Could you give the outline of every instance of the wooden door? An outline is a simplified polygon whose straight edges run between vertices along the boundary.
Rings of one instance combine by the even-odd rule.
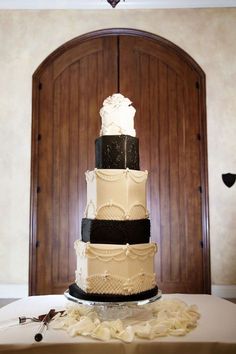
[[[125,30],[108,30],[81,37],[60,48],[45,61],[34,75],[33,102],[32,169],[31,208],[30,294],[63,293],[70,283],[74,282],[76,265],[73,244],[76,239],[80,238],[80,224],[85,207],[86,197],[85,170],[94,168],[94,140],[99,135],[100,123],[99,112],[103,99],[115,92],[121,92],[132,100],[137,110],[135,121],[137,135],[140,139],[141,168],[149,170],[148,204],[151,213],[152,239],[159,244],[156,267],[158,282],[161,289],[167,292],[209,292],[209,263],[207,237],[207,204],[205,119],[204,110],[204,78],[198,68],[189,57],[164,40],[139,31]]]
[[[99,109],[104,98],[117,89],[117,52],[116,37],[92,39],[84,42],[78,46],[72,46],[47,65],[38,76],[34,89],[36,96],[37,118],[35,122],[33,139],[36,143],[33,156],[34,162],[32,190],[33,202],[32,253],[31,292],[37,294],[64,293],[70,283],[74,282],[76,265],[75,260],[74,241],[80,237],[80,223],[85,208],[86,198],[86,192],[85,171],[94,168],[95,161],[94,150],[94,142],[99,132],[100,124]]]
[[[141,168],[149,170],[148,201],[151,223],[151,237],[158,243],[159,251],[156,260],[156,268],[159,287],[165,292],[202,293],[206,291],[205,284],[206,268],[204,248],[206,243],[202,218],[204,199],[206,188],[202,173],[204,169],[205,156],[202,152],[205,136],[203,128],[203,114],[201,100],[204,89],[204,81],[202,76],[195,68],[192,62],[188,60],[178,51],[152,39],[130,36],[120,38],[120,91],[132,99],[137,110],[135,123],[137,134],[140,138],[140,148]]]

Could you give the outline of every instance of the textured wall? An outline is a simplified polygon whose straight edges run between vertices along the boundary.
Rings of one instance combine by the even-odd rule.
[[[40,63],[55,49],[65,42],[81,34],[98,29],[117,27],[137,28],[157,34],[175,43],[191,55],[205,71],[207,78],[208,140],[211,246],[212,282],[216,284],[236,284],[236,259],[235,255],[236,243],[236,185],[230,189],[224,186],[221,179],[221,174],[227,172],[236,172],[236,101],[235,97],[236,89],[236,9],[194,9],[164,10],[116,10],[86,11],[0,11],[0,125],[0,177],[1,181],[0,208],[1,221],[0,226],[0,283],[11,283],[26,284],[28,277],[29,209],[30,187],[31,95],[32,75]]]

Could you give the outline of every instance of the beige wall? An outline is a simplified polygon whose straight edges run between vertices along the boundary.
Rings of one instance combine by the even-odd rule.
[[[208,144],[209,170],[210,214],[212,284],[223,284],[236,285],[236,259],[235,255],[236,245],[236,185],[230,189],[224,186],[221,179],[221,174],[227,172],[236,173],[236,68],[236,9],[190,9],[168,10],[116,10],[84,11],[0,11],[0,131],[0,174],[1,182],[0,205],[0,298],[1,296],[1,284],[27,284],[28,276],[29,213],[30,183],[31,104],[31,95],[32,75],[40,63],[55,49],[67,41],[81,34],[98,29],[117,27],[137,28],[157,34],[175,43],[191,55],[199,64],[206,73],[207,84]]]

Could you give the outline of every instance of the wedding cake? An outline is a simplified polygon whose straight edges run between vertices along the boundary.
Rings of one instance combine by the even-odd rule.
[[[148,171],[140,171],[139,164],[139,142],[134,127],[134,121],[135,109],[129,99],[118,93],[106,98],[100,111],[102,122],[100,136],[95,142],[95,155],[96,165],[94,171],[86,171],[87,191],[87,203],[81,227],[82,239],[75,242],[75,249],[77,258],[76,281],[68,287],[70,295],[82,299],[94,301],[124,301],[145,299],[156,295],[158,291],[154,269],[154,259],[157,249],[156,243],[150,243],[150,222],[146,204],[146,184],[148,175]]]

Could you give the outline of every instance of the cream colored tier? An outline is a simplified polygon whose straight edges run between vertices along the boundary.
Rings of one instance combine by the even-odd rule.
[[[77,256],[76,284],[83,290],[88,293],[127,295],[136,294],[154,288],[156,284],[154,269],[154,258],[157,248],[155,243],[128,245],[92,244],[77,240],[75,243],[75,248]]]
[[[131,220],[148,218],[148,213],[146,207],[146,184],[148,173],[147,171],[141,171],[125,169],[94,169],[96,170],[86,172],[87,190],[87,204],[85,212],[85,217],[90,219],[117,220]]]
[[[125,98],[121,93],[117,93],[105,99],[103,103],[103,107],[100,109],[100,113],[102,121],[102,125],[100,135],[118,135],[123,134],[128,135],[135,136],[136,134],[134,127],[134,116],[136,111],[134,107],[130,105],[133,103],[127,98]]]

